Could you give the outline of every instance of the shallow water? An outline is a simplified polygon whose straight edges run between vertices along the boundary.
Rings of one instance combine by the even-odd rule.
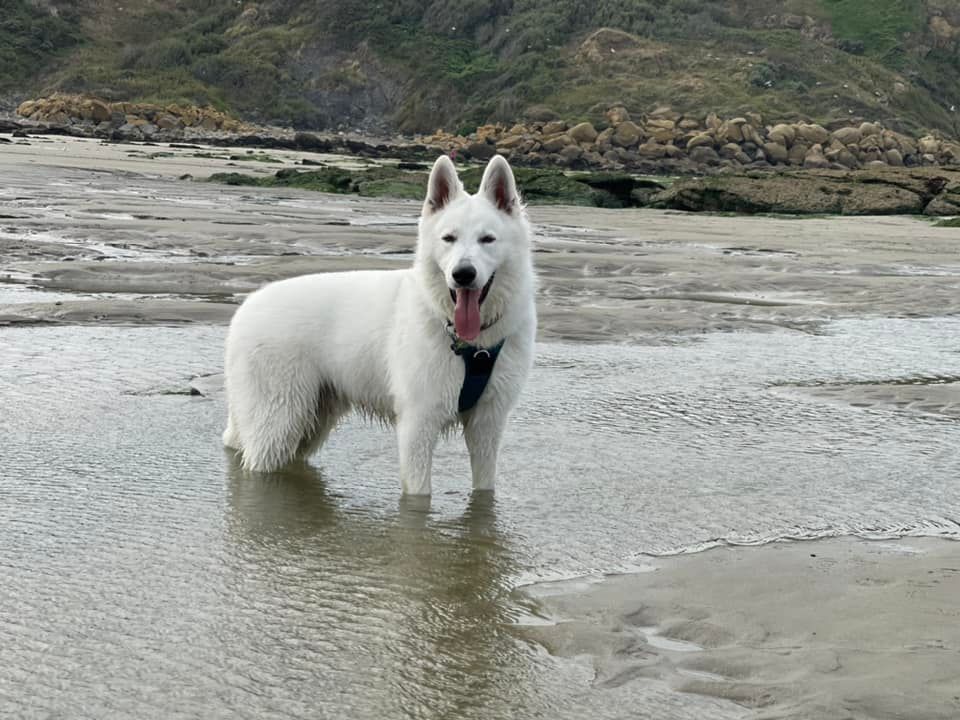
[[[547,620],[523,586],[539,581],[643,569],[651,554],[694,551],[715,545],[838,535],[960,537],[960,467],[957,384],[960,372],[960,319],[936,317],[958,311],[960,271],[936,231],[904,219],[867,220],[871,241],[850,221],[750,220],[536,208],[543,323],[537,366],[509,428],[496,497],[470,496],[467,455],[456,438],[442,443],[436,457],[432,502],[400,500],[392,433],[349,420],[310,467],[259,480],[241,475],[218,443],[225,411],[221,387],[222,325],[109,327],[112,299],[220,297],[228,314],[233,295],[308,261],[394,264],[409,251],[411,204],[264,194],[131,176],[26,168],[13,164],[0,191],[8,253],[0,270],[18,284],[0,285],[0,319],[34,303],[45,323],[59,304],[99,308],[80,325],[0,328],[0,715],[14,717],[360,717],[741,718],[750,712],[732,702],[677,692],[656,679],[599,686],[591,658],[553,658],[530,638],[524,626]],[[171,322],[149,312],[139,322]],[[896,239],[915,226],[915,242]]]
[[[466,456],[455,439],[438,452],[433,502],[398,500],[394,441],[388,431],[351,421],[334,436],[316,468],[263,480],[240,475],[217,442],[225,409],[216,376],[193,382],[208,395],[186,396],[192,378],[219,371],[222,327],[6,329],[0,363],[3,453],[0,514],[0,709],[15,717],[35,712],[99,718],[162,713],[170,717],[355,715],[392,717],[497,716],[512,712],[577,718],[588,706],[598,717],[620,717],[625,700],[634,710],[671,700],[670,717],[738,717],[739,708],[640,682],[613,691],[590,686],[589,665],[551,658],[524,639],[521,625],[538,611],[516,586],[536,580],[633,569],[643,564],[643,554],[693,550],[720,541],[740,542],[849,533],[957,535],[960,500],[956,420],[884,406],[862,408],[802,394],[809,384],[956,373],[959,347],[944,347],[943,337],[959,337],[957,320],[839,322],[821,337],[802,334],[713,335],[699,343],[669,348],[543,344],[529,390],[510,428],[497,498],[470,497]]]

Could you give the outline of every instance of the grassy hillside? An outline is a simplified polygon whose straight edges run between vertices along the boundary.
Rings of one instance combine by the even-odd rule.
[[[904,130],[931,128],[957,133],[957,115],[949,108],[960,103],[960,0],[493,0],[443,0],[384,3],[362,0],[309,3],[281,0],[239,4],[234,0],[127,0],[121,9],[100,0],[0,0],[7,17],[0,25],[0,89],[32,94],[51,89],[94,92],[113,99],[208,103],[255,120],[309,127],[421,130],[471,128],[488,121],[510,122],[530,113],[599,120],[606,105],[620,101],[639,113],[667,103],[680,112],[735,114],[757,110],[770,119],[811,119],[824,122],[855,116],[879,119]]]

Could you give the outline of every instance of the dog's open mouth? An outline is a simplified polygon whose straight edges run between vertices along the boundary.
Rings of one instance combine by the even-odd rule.
[[[482,329],[480,313],[480,306],[486,299],[495,276],[491,275],[489,280],[482,289],[460,288],[456,290],[450,290],[451,297],[454,303],[454,325],[457,336],[466,341],[471,342],[478,337]]]

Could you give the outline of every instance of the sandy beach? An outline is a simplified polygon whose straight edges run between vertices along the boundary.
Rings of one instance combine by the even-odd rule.
[[[61,511],[13,479],[47,477],[47,489],[81,476],[84,514],[75,532],[114,522],[129,501],[115,487],[152,488],[140,479],[174,468],[139,514],[182,502],[176,516],[204,520],[181,539],[191,563],[216,580],[195,602],[197,631],[214,659],[226,657],[237,676],[200,692],[178,671],[153,669],[158,698],[171,687],[188,694],[183,717],[210,717],[250,703],[288,718],[313,701],[315,689],[277,690],[277,705],[232,691],[281,681],[291,669],[273,664],[288,636],[301,638],[305,669],[343,656],[374,628],[410,627],[360,663],[386,668],[391,683],[410,682],[410,705],[354,704],[353,710],[399,717],[496,717],[519,707],[527,716],[856,720],[937,720],[960,717],[960,424],[960,260],[958,232],[915,218],[730,217],[655,211],[533,207],[542,353],[533,387],[515,422],[495,517],[477,520],[451,470],[425,524],[411,531],[408,511],[397,508],[390,456],[376,431],[358,429],[326,458],[319,490],[292,485],[278,496],[248,488],[226,471],[216,441],[223,408],[218,364],[223,327],[244,295],[269,280],[310,272],[400,267],[411,261],[418,203],[214,185],[201,180],[215,171],[274,172],[279,165],[231,161],[229,151],[114,145],[59,137],[0,144],[0,319],[7,461],[8,528],[48,523]],[[0,595],[45,629],[33,643],[29,622],[1,621],[0,708],[18,716],[60,711],[53,677],[83,678],[83,661],[60,667],[28,699],[40,641],[57,648],[74,630],[42,625],[63,594],[36,602],[68,572],[51,562],[41,533],[0,542],[30,556],[0,557]],[[76,579],[81,617],[104,587],[132,600],[117,617],[135,617],[145,599],[117,575],[110,550],[92,564],[93,590]],[[228,638],[232,623],[206,614],[221,605],[253,629],[275,614],[284,623],[248,647]],[[419,654],[453,657],[452,686],[441,686],[437,667],[406,668],[411,636]],[[365,626],[343,619],[356,596],[378,609]],[[161,705],[131,703],[99,706],[102,717],[156,711]],[[212,495],[178,495],[196,465]],[[151,533],[130,549],[130,578],[139,578],[139,552],[154,547]],[[355,491],[343,468],[374,478],[369,491]],[[171,447],[127,444],[158,429]],[[183,567],[163,556],[154,570],[180,579]],[[392,574],[398,566],[418,580],[416,593]],[[57,377],[68,379],[71,412],[60,398]],[[74,646],[111,654],[83,634]],[[452,698],[468,684],[474,700],[459,706]],[[86,679],[72,688],[83,698],[96,686]],[[378,586],[398,595],[376,606]],[[303,156],[270,152],[291,167]],[[132,667],[130,657],[109,655],[118,668]],[[110,462],[92,452],[103,437]],[[329,586],[322,573],[332,564],[339,574]],[[309,560],[315,576],[292,569]],[[159,667],[176,667],[168,648]],[[243,582],[263,583],[248,598]]]

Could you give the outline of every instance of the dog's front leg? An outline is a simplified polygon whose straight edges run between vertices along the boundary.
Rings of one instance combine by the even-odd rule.
[[[397,424],[397,435],[398,441],[402,492],[407,495],[431,495],[431,478],[432,458],[441,427],[427,416],[419,413],[410,412],[399,416]]]
[[[493,405],[481,405],[476,408],[466,420],[464,428],[465,441],[470,455],[474,490],[493,491],[495,483],[498,455],[507,417],[507,412]]]

